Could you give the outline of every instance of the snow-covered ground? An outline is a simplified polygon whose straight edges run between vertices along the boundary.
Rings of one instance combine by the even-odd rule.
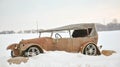
[[[117,53],[112,54],[114,55],[108,56],[103,56],[105,55],[97,56],[86,56],[79,53],[70,53],[63,51],[49,51],[43,54],[40,54],[40,55],[29,58],[28,62],[26,63],[22,63],[18,65],[14,64],[10,65],[7,61],[7,60],[12,57],[10,57],[10,51],[7,51],[6,48],[9,44],[16,43],[20,41],[21,39],[25,39],[34,38],[38,37],[38,34],[14,34],[0,35],[0,67],[120,67],[120,41],[119,43],[120,39],[120,31],[109,31],[105,32],[99,32],[99,40],[98,45],[102,45],[104,47],[100,50],[105,49],[109,49],[117,51]]]

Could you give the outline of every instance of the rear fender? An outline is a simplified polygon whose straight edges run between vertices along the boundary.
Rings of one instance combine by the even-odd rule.
[[[86,46],[91,43],[95,45],[97,49],[97,55],[101,55],[100,51],[95,43],[91,42],[87,42],[89,43],[85,43],[85,44],[81,46],[81,48],[80,52],[83,53]]]
[[[80,52],[83,53],[85,48],[88,44],[93,43],[96,47],[95,43],[91,42],[87,42],[87,43],[82,44],[80,48]]]

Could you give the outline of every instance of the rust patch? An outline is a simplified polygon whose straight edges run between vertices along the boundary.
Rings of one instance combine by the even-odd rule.
[[[102,52],[101,52],[103,55],[108,56],[113,55],[111,54],[116,53],[116,51],[110,50],[102,50]]]
[[[14,56],[19,56],[20,54],[19,50],[18,49],[14,49],[13,52],[14,52]]]
[[[27,57],[13,57],[15,58],[11,58],[6,61],[10,64],[19,64],[23,62],[25,63],[30,59]]]

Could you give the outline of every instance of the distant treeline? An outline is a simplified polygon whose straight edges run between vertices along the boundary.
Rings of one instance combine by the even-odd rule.
[[[116,30],[120,30],[120,23],[110,23],[106,25],[96,23],[97,31],[109,31]]]
[[[8,31],[1,31],[0,34],[16,34],[29,33],[38,33],[38,31],[36,30],[28,30],[20,31],[16,32],[12,30]]]
[[[115,18],[113,21],[107,24],[103,24],[97,23],[96,24],[97,31],[109,31],[116,30],[120,30],[120,22],[118,22]],[[18,33],[16,34],[27,33],[38,33],[38,30],[28,30],[20,31],[16,32],[12,30],[13,31],[1,31],[0,34],[15,34]],[[42,30],[41,28],[40,30]]]
[[[119,23],[117,19],[113,19],[112,21],[107,24],[100,24],[96,23],[97,30],[100,31],[109,31],[116,30],[120,30],[120,21]]]

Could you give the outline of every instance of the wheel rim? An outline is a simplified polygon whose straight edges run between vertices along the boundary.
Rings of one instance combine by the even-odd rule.
[[[95,45],[93,44],[88,44],[85,49],[85,55],[96,55],[97,51],[97,49]]]
[[[25,51],[25,56],[30,57],[35,56],[39,54],[40,54],[40,52],[38,48],[36,47],[30,47],[27,51],[26,53]]]

